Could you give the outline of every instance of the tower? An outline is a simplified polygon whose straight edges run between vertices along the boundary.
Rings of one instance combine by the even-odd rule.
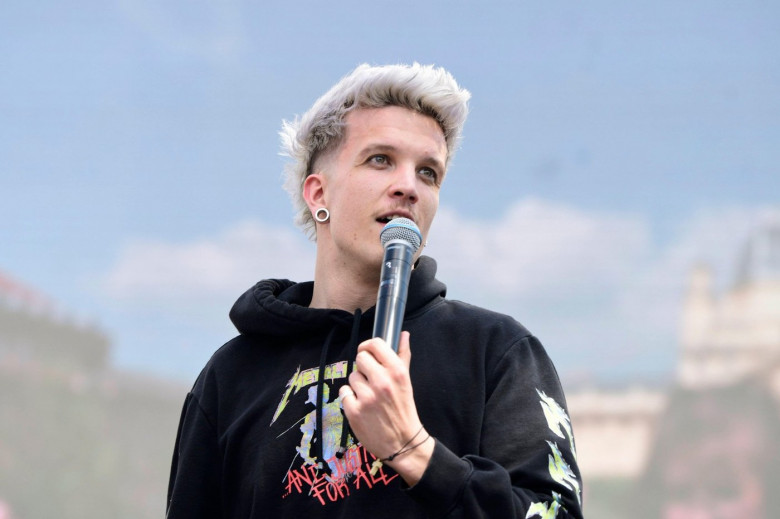
[[[780,363],[780,217],[776,215],[750,236],[740,256],[736,279],[732,287],[719,297],[713,293],[711,277],[706,267],[698,266],[692,272],[685,301],[680,331],[680,360],[678,368],[678,380],[683,387],[700,388],[726,385],[751,377],[771,375]]]

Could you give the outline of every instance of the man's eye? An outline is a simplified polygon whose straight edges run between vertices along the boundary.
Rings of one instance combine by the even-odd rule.
[[[430,179],[431,180],[435,181],[438,177],[436,171],[430,168],[425,167],[420,170],[419,173],[425,177]]]
[[[375,164],[380,165],[384,165],[388,164],[389,160],[387,156],[385,155],[374,155],[369,158],[369,162]]]

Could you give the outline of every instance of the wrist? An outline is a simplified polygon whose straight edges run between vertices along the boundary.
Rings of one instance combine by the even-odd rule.
[[[383,462],[401,476],[408,486],[412,487],[421,479],[430,462],[435,446],[435,439],[423,430],[421,432],[419,441],[409,446],[406,450],[402,450],[395,454],[392,459],[385,459]]]

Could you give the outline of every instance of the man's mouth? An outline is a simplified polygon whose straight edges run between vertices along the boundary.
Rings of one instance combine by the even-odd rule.
[[[377,221],[381,223],[387,224],[388,223],[394,219],[398,218],[402,218],[404,216],[398,215],[390,215],[386,217],[377,218]]]

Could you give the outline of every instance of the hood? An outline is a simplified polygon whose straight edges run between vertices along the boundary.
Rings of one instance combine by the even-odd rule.
[[[283,336],[305,334],[316,330],[329,329],[336,325],[349,325],[353,319],[353,314],[342,310],[330,309],[313,309],[308,307],[311,301],[314,283],[310,282],[297,283],[284,279],[267,279],[259,282],[240,296],[230,311],[231,320],[241,334],[252,335]],[[406,316],[410,317],[437,299],[446,296],[446,286],[435,278],[437,267],[435,259],[425,256],[420,256],[411,275],[407,299]],[[364,317],[373,319],[374,307],[365,313]]]

